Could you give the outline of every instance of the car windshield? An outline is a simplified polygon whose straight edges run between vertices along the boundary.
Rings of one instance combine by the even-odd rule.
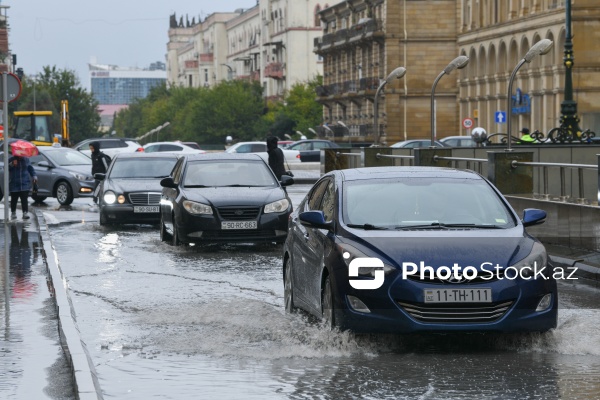
[[[185,172],[184,187],[229,187],[241,186],[266,187],[276,187],[278,184],[268,166],[261,161],[248,161],[244,160],[234,161],[210,160],[212,161],[201,161],[189,163]]]
[[[515,221],[507,208],[490,186],[482,180],[455,178],[439,178],[416,177],[410,178],[351,181],[344,184],[343,221],[348,225],[359,227],[367,225],[368,229],[379,228],[394,229],[459,227],[488,228],[507,228],[515,226]]]
[[[113,164],[109,177],[113,179],[128,178],[158,178],[168,176],[172,170],[177,160],[174,158],[149,158],[116,158],[113,162]]]
[[[91,159],[83,154],[77,151],[69,149],[65,149],[61,150],[57,150],[45,151],[42,153],[51,160],[55,164],[59,166],[88,165],[91,165],[92,163]]]

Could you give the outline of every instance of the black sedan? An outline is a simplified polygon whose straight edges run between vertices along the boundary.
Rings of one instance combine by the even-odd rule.
[[[320,162],[320,153],[321,149],[330,148],[336,148],[341,147],[336,143],[328,140],[314,139],[303,140],[297,141],[287,146],[286,149],[294,150],[298,150],[300,153],[300,162]]]
[[[100,216],[99,221],[101,225],[112,224],[139,223],[158,223],[160,219],[159,208],[162,188],[159,181],[170,174],[178,158],[176,154],[164,153],[142,153],[118,153],[114,158],[106,174],[97,173],[94,177],[101,181],[99,189],[99,210]]]
[[[284,175],[280,182],[260,156],[255,154],[213,153],[200,155],[186,155],[178,161],[171,176],[162,180],[161,217],[160,235],[162,241],[169,241],[174,245],[193,243],[264,242],[284,242],[287,236],[288,218],[292,210],[291,201],[283,187],[293,183],[293,178]]]
[[[283,275],[286,311],[301,308],[325,320],[329,325],[359,332],[387,333],[442,332],[507,332],[546,331],[556,327],[558,298],[556,281],[544,245],[527,234],[525,227],[543,222],[547,214],[541,210],[525,209],[521,220],[506,200],[492,184],[474,172],[432,167],[388,167],[331,171],[318,181],[290,218],[290,233],[284,246]]]

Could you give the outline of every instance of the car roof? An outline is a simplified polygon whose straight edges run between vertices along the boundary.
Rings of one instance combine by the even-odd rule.
[[[189,161],[198,161],[196,160],[205,161],[220,160],[224,161],[228,160],[232,160],[264,161],[258,154],[252,153],[229,153],[221,152],[219,153],[214,153],[192,154],[185,154],[184,157]]]
[[[131,158],[129,159],[140,158],[178,158],[182,155],[174,153],[166,152],[151,152],[147,153],[143,152],[135,152],[133,153],[118,153],[112,158],[114,159]]]
[[[472,140],[474,139],[470,136],[462,135],[464,136],[459,135],[455,136],[448,136],[437,140],[442,141],[443,141],[447,139],[465,139]]]
[[[461,170],[452,168],[436,167],[368,167],[366,168],[347,169],[337,171],[341,174],[344,181],[377,179],[417,177],[418,178],[454,178],[479,180],[483,179],[480,175],[473,171],[469,170]]]
[[[143,146],[155,145],[160,144],[176,144],[181,145],[184,147],[189,147],[185,142],[175,141],[163,141],[159,142],[153,142],[147,143]]]
[[[69,147],[57,146],[37,146],[37,147],[40,152],[55,151],[65,151],[63,150],[72,151],[78,151]]]

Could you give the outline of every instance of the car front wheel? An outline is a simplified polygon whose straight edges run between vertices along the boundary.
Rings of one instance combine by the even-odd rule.
[[[293,313],[295,310],[293,299],[293,289],[292,274],[289,260],[285,262],[284,288],[284,297],[285,311],[288,313]]]
[[[160,238],[162,242],[166,242],[170,240],[168,239],[172,239],[170,234],[167,232],[166,227],[163,219],[161,215],[160,224]]]
[[[325,281],[322,291],[322,320],[325,326],[330,329],[335,329],[335,318],[333,296],[333,291],[329,275]]]
[[[56,189],[56,197],[58,201],[61,205],[70,205],[73,201],[73,192],[71,187],[68,183],[63,181],[59,183]]]

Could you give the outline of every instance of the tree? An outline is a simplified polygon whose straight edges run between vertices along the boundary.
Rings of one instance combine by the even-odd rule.
[[[74,72],[69,70],[60,70],[55,67],[45,66],[42,73],[35,76],[25,76],[22,82],[22,94],[15,107],[17,111],[52,111],[53,115],[50,123],[52,131],[56,133],[60,132],[60,120],[61,100],[67,100],[69,104],[69,128],[72,144],[87,138],[98,136],[100,117],[97,110],[98,102],[84,89],[80,87],[80,82]]]

